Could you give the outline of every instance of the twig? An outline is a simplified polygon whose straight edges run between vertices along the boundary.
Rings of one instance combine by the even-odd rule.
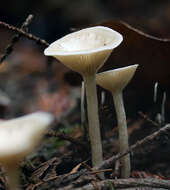
[[[148,122],[152,124],[152,125],[157,127],[161,127],[158,123],[152,120],[145,114],[141,112],[138,112],[139,115]]]
[[[47,132],[47,135],[57,137],[63,140],[66,140],[78,146],[82,147],[87,150],[88,150],[88,146],[84,143],[67,135],[66,135],[63,133],[58,133],[54,131],[51,130]]]
[[[102,170],[92,171],[89,173],[86,174],[94,174],[92,175],[105,172],[112,172],[114,170],[110,169],[104,169]]]
[[[29,16],[28,14],[28,16],[23,24],[22,23],[21,29],[22,29],[27,32],[28,32],[28,27],[32,21],[34,17],[31,13]]]
[[[57,162],[58,166],[61,162],[61,159],[59,159],[55,157],[45,162],[41,163],[39,167],[35,169],[34,167],[34,172],[32,174],[33,177],[31,178],[36,178],[34,177],[38,178],[40,178],[45,174],[43,173],[47,173],[47,171],[51,166],[55,164],[55,166]]]
[[[14,35],[11,41],[11,42],[7,47],[4,54],[0,59],[0,65],[7,57],[7,56],[11,54],[13,50],[13,46],[14,46],[16,42],[18,42],[22,35],[21,34],[18,34]],[[34,16],[30,14],[26,19],[24,23],[22,24],[21,29],[25,31],[26,32],[28,32],[28,27],[31,22],[32,22],[33,17]]]
[[[88,171],[93,172],[93,169],[88,165],[84,162],[82,163]],[[100,176],[96,175],[95,176],[94,175],[95,179],[101,180]],[[100,173],[100,172],[99,171],[99,173]],[[86,172],[86,174],[87,174],[87,173]],[[95,173],[94,172],[94,174],[95,174]]]
[[[112,184],[115,189],[119,188],[121,189],[125,188],[142,187],[147,187],[158,188],[158,189],[162,188],[166,189],[170,189],[170,182],[167,180],[163,180],[152,178],[153,179],[143,178],[138,179],[132,178],[127,178],[129,179],[125,179],[107,180],[101,181],[96,183],[100,190],[101,189],[109,189],[109,185]],[[95,189],[93,185],[91,184],[89,184],[79,188],[70,188],[73,190],[93,190]]]
[[[101,165],[95,168],[96,169],[102,169],[106,168],[104,169],[111,167],[114,162],[124,156],[133,151],[137,148],[140,148],[138,147],[145,145],[143,144],[149,143],[155,139],[156,138],[162,135],[168,133],[166,132],[170,132],[170,124],[167,124],[166,126],[162,128],[150,135],[141,140],[136,142],[134,145],[130,146],[130,148],[126,151],[125,152],[120,154],[120,153],[104,161],[103,161]]]
[[[31,40],[36,41],[36,43],[43,45],[46,47],[49,46],[49,43],[44,40],[37,37],[36,36],[26,32],[25,31],[14,26],[8,24],[4,22],[1,22],[0,20],[0,26],[1,26],[8,29],[9,30],[16,32],[21,35],[22,35]]]

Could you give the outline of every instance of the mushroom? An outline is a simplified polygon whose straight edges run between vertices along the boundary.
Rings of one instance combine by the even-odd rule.
[[[96,166],[103,161],[103,157],[101,139],[99,124],[98,111],[98,107],[96,89],[95,75],[98,69],[102,66],[109,56],[114,48],[116,48],[121,42],[123,38],[119,33],[109,28],[101,26],[95,26],[97,27],[92,27],[80,30],[67,35],[51,44],[44,52],[46,56],[52,56],[56,58],[72,70],[77,72],[81,74],[84,80],[85,84],[86,93],[87,101],[88,117],[89,127],[89,134],[91,146],[92,158],[92,165]]]
[[[19,161],[20,161],[27,155],[34,150],[34,149],[39,143],[43,135],[43,134],[49,125],[53,120],[53,118],[51,114],[44,112],[36,112],[19,118],[13,119],[0,123],[0,162],[1,164],[4,168],[7,174],[8,178],[9,190],[18,190],[19,188],[19,176],[18,167]]]
[[[96,83],[102,87],[112,92],[116,112],[117,116],[118,126],[119,135],[119,139],[120,153],[122,153],[126,151],[129,147],[128,142],[128,134],[127,129],[126,116],[123,101],[122,92],[124,88],[125,88],[132,78],[135,72],[138,65],[131,65],[133,66],[129,66],[117,69],[104,72],[100,73],[96,75]],[[121,176],[124,178],[128,178],[130,175],[131,166],[130,165],[130,158],[129,154],[121,158],[121,166],[122,164],[121,171]]]

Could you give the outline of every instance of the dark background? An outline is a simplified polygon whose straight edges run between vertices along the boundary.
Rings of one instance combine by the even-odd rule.
[[[60,37],[69,32],[70,27],[78,27],[83,26],[89,24],[93,24],[108,19],[120,19],[144,31],[159,37],[170,37],[170,29],[169,25],[170,19],[170,0],[137,0],[139,1],[133,0],[69,0],[33,0],[16,0],[12,1],[6,0],[1,3],[0,12],[0,20],[7,22],[14,25],[19,26],[27,16],[29,14],[34,14],[35,18],[31,26],[31,32],[45,39],[50,42]]]

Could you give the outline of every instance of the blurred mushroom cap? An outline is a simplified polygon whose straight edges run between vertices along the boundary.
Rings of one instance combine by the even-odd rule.
[[[96,83],[105,89],[106,89],[112,92],[113,93],[118,91],[122,91],[125,88],[132,78],[138,66],[136,63],[135,65],[133,65],[125,67],[112,70],[111,70],[97,74],[96,77]]]
[[[0,162],[2,163],[6,163],[10,161],[20,160],[29,153],[33,151],[33,150],[39,143],[43,135],[43,134],[47,128],[51,123],[53,121],[53,117],[51,114],[44,112],[34,112],[36,113],[29,114],[25,116],[19,118],[13,119],[0,123]]]
[[[104,63],[114,48],[115,48],[121,43],[123,39],[122,35],[115,31],[107,27],[100,26],[96,26],[96,27],[87,28],[67,35],[60,39],[52,43],[49,47],[45,49],[44,54],[48,56],[53,56],[64,64],[71,69],[82,74],[86,74],[95,73]]]

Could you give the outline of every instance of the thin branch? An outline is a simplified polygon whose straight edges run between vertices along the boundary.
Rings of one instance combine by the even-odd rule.
[[[1,22],[0,20],[0,26],[1,26],[8,29],[9,30],[14,31],[12,32],[16,32],[21,35],[22,35],[27,38],[31,40],[36,41],[36,43],[40,44],[46,47],[49,46],[49,43],[44,40],[37,37],[36,36],[26,32],[25,31],[14,26],[8,24],[4,22]]]
[[[7,57],[8,56],[12,53],[13,49],[13,46],[18,42],[22,35],[21,34],[17,34],[15,35],[14,35],[11,41],[11,42],[7,47],[4,54],[0,59],[0,65]],[[28,31],[28,27],[31,22],[32,22],[33,16],[34,15],[29,15],[26,19],[24,23],[22,24],[21,29],[25,31],[26,32]]]
[[[28,27],[32,21],[34,17],[31,13],[29,16],[28,14],[28,16],[23,24],[22,23],[21,29],[22,29],[27,32],[28,31]]]
[[[87,150],[88,150],[88,145],[86,145],[86,144],[82,142],[67,135],[63,133],[58,133],[52,130],[51,130],[47,132],[47,135],[57,137],[60,139],[69,141],[70,142],[73,144],[74,144],[83,148]]]
[[[110,185],[110,184],[115,188],[117,189],[118,188],[122,189],[125,188],[142,187],[150,187],[159,189],[162,188],[166,189],[170,189],[170,182],[167,180],[163,180],[152,178],[151,179],[145,178],[136,179],[134,178],[128,178],[128,179],[104,180],[105,181],[96,182],[96,184],[99,188],[100,189],[109,189]],[[91,184],[89,184],[79,188],[70,188],[73,190],[95,190],[94,186]]]
[[[141,112],[138,112],[139,115],[148,122],[152,124],[153,126],[157,127],[161,127],[161,125],[160,125],[156,122],[152,120],[145,114]]]
[[[125,152],[120,154],[120,153],[104,161],[103,161],[101,165],[95,168],[96,169],[102,169],[106,168],[104,169],[111,167],[114,162],[124,156],[131,152],[133,152],[133,151],[141,146],[145,145],[144,144],[152,142],[154,139],[160,136],[169,132],[170,132],[170,124],[167,124],[166,126],[162,128],[150,135],[141,140],[137,141],[134,145],[130,146],[130,148],[126,151]]]

